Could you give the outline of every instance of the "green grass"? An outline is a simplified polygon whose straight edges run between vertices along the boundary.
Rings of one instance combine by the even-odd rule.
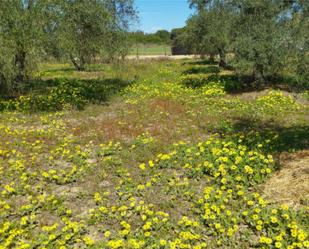
[[[171,47],[168,45],[159,45],[153,44],[155,45],[139,45],[132,47],[132,49],[130,51],[130,55],[141,55],[139,56],[146,55],[171,55]]]
[[[229,93],[233,89],[243,89],[223,76],[234,74],[229,71],[218,72],[210,65],[202,65],[197,61],[180,60],[176,61],[138,61],[112,65],[91,65],[86,72],[75,72],[70,64],[42,64],[38,76],[40,85],[33,83],[28,94],[41,94],[45,104],[55,100],[49,92],[63,78],[67,78],[65,88],[59,85],[61,109],[57,111],[24,113],[22,104],[18,110],[0,112],[0,248],[98,248],[116,249],[229,248],[305,248],[308,244],[308,214],[307,175],[308,127],[309,107],[305,98],[277,90],[268,89],[260,91]],[[284,184],[291,191],[298,189],[298,195],[276,202],[280,194],[280,186],[276,186],[275,196],[264,197],[263,185],[282,167],[282,155],[297,161],[297,156],[301,157],[304,166],[290,167],[291,174]],[[75,89],[74,94],[87,102],[84,110],[77,110],[70,98],[72,94],[70,89]],[[113,94],[99,101],[98,94]],[[200,81],[213,73],[217,74],[209,80]],[[79,87],[90,92],[79,94]],[[109,89],[109,85],[118,90],[111,93]],[[19,101],[24,104],[27,95]],[[185,86],[189,78],[191,87]]]

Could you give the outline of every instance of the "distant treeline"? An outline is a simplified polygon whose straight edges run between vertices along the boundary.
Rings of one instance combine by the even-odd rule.
[[[159,30],[155,33],[146,33],[142,31],[138,31],[129,33],[129,37],[132,43],[135,44],[160,44],[166,45],[171,44],[171,35],[169,31],[165,30]]]
[[[194,51],[188,46],[183,42],[183,34],[185,30],[185,28],[175,28],[177,29],[172,29],[171,32],[170,32],[166,30],[158,30],[157,32],[153,33],[146,33],[142,31],[130,32],[129,35],[132,45],[151,45],[155,44],[160,45],[167,45],[171,46],[173,56],[174,55],[181,55],[192,54],[196,51]]]

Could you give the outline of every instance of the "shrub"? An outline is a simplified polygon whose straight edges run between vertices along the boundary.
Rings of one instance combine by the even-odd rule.
[[[247,87],[247,85],[240,81],[236,76],[232,75],[211,75],[208,79],[209,82],[221,82],[221,83],[224,87],[225,91],[230,92],[237,92],[243,90]]]
[[[211,73],[216,74],[220,73],[220,68],[216,66],[208,66],[206,67],[193,67],[183,72],[183,74],[213,74]]]
[[[186,86],[195,88],[200,87],[208,83],[209,75],[201,74],[193,74],[191,75],[187,75],[182,77],[181,79],[181,83]]]

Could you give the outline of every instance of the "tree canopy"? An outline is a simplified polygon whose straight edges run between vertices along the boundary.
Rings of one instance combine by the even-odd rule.
[[[170,32],[166,30],[159,30],[153,34],[147,34],[142,31],[130,32],[129,26],[138,19],[133,0],[0,0],[0,81],[1,91],[16,92],[23,86],[19,83],[27,80],[35,68],[40,58],[49,56],[70,61],[77,70],[85,70],[87,64],[98,59],[106,61],[111,61],[120,57],[124,58],[132,44],[171,44],[173,48],[173,53],[182,54],[194,53],[204,56],[208,55],[212,61],[217,56],[219,60],[219,65],[226,68],[233,67],[239,76],[250,76],[254,81],[264,83],[268,80],[283,74],[290,74],[297,75],[298,82],[306,82],[309,78],[309,2],[305,0],[261,0],[257,1],[245,0],[188,0],[190,7],[195,10],[193,15],[188,19],[185,27],[175,29]]]
[[[227,66],[226,57],[227,52],[234,56],[229,62],[236,70],[239,75],[251,75],[257,82],[264,82],[271,77],[275,77],[285,71],[292,71],[298,73],[303,79],[308,69],[308,32],[309,28],[308,23],[308,1],[260,0],[261,1],[241,0],[190,0],[189,3],[191,8],[195,9],[195,14],[188,19],[185,29],[186,33],[182,38],[187,47],[200,54],[208,54],[212,59],[214,55],[219,55],[220,60],[219,64],[224,67]]]
[[[35,66],[36,57],[40,54],[45,41],[48,39],[48,32],[47,27],[50,26],[54,2],[47,0],[32,0],[27,1],[15,0],[10,1],[0,0],[0,39],[1,43],[0,50],[0,84],[2,90],[16,89],[19,85],[15,84],[26,79]]]
[[[36,65],[36,61],[42,56],[48,54],[55,56],[69,57],[71,61],[78,70],[85,70],[85,64],[89,62],[91,58],[104,53],[113,56],[117,53],[121,54],[127,45],[126,38],[126,34],[130,25],[136,18],[136,13],[133,0],[95,0],[91,1],[85,0],[11,0],[13,1],[0,0],[0,40],[1,44],[0,49],[0,82],[2,91],[7,91],[18,88],[22,82],[28,78]]]

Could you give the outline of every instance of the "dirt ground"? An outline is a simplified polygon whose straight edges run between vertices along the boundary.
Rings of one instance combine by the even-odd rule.
[[[166,55],[168,56],[160,55],[141,55],[137,57],[136,55],[131,55],[126,57],[126,58],[131,60],[138,59],[142,60],[153,59],[171,59],[175,60],[180,59],[191,59],[198,58],[198,56],[196,55]]]

